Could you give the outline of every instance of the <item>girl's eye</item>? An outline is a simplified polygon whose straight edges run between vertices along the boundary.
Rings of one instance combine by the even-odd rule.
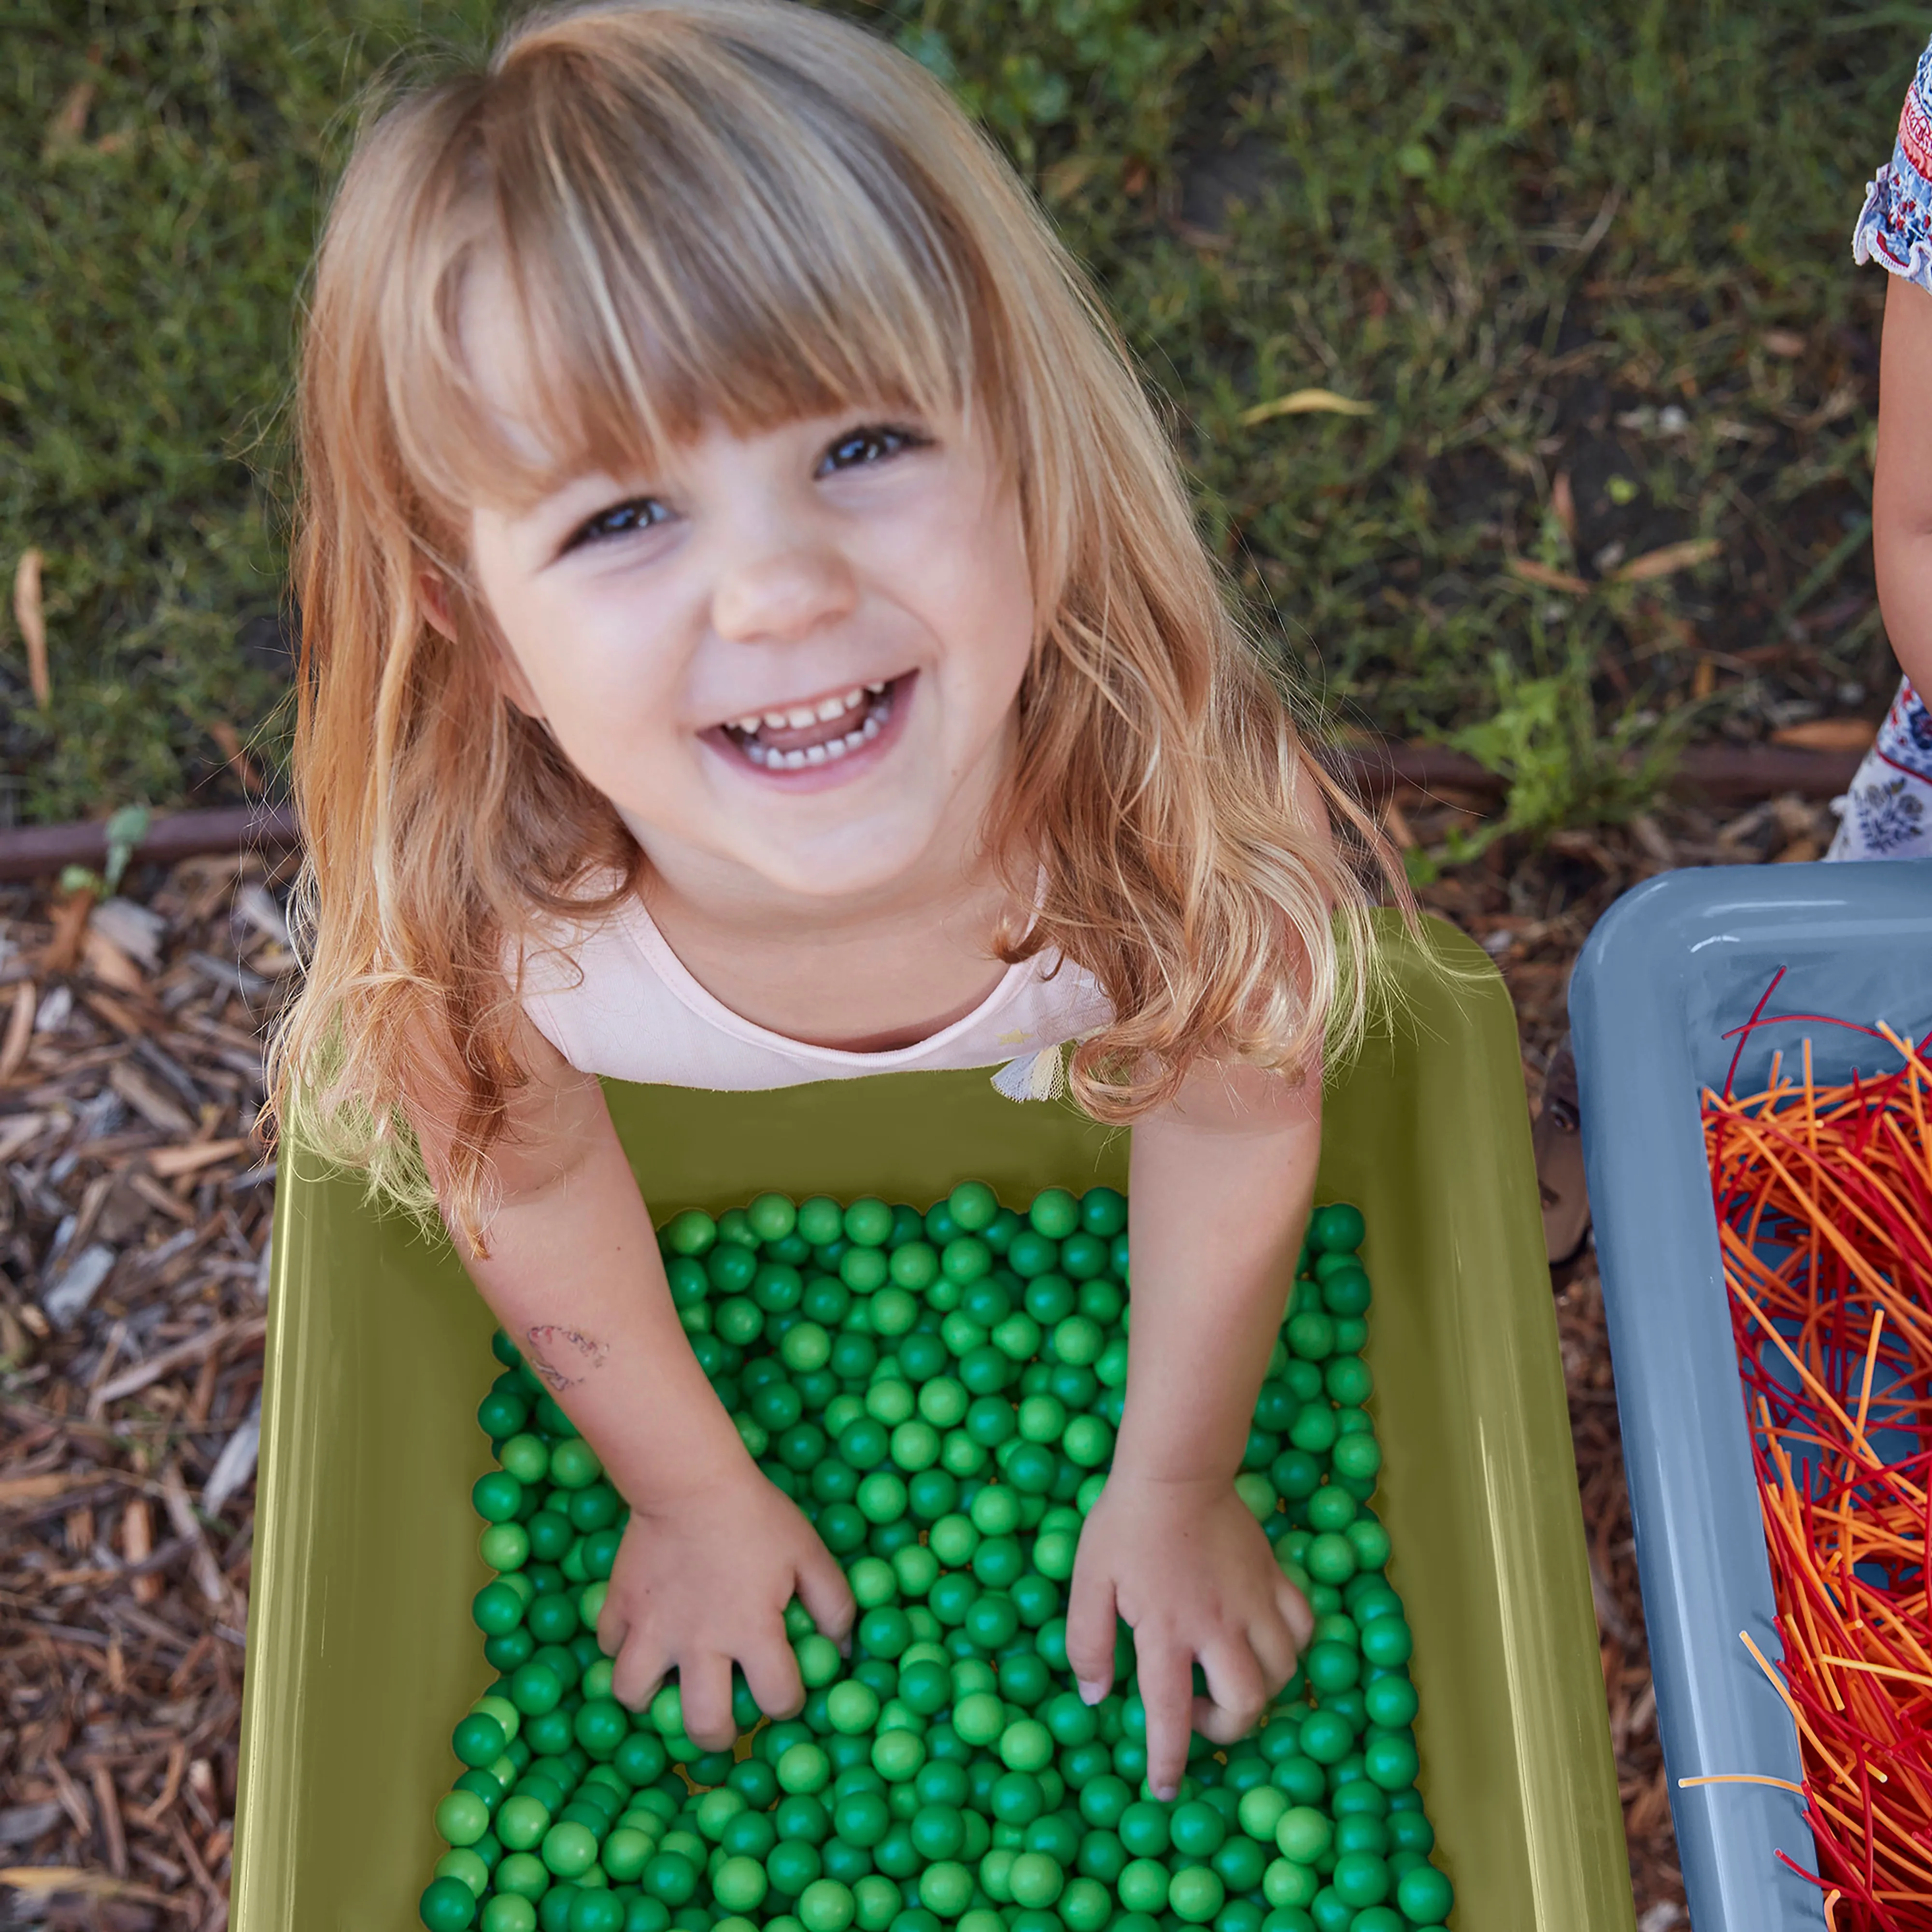
[[[822,459],[818,474],[823,476],[846,469],[875,463],[912,448],[926,446],[930,440],[904,428],[884,424],[862,426],[847,432],[830,446]]]
[[[580,526],[568,539],[565,546],[566,551],[581,544],[647,529],[665,520],[670,513],[658,500],[647,497],[630,500],[597,514]]]

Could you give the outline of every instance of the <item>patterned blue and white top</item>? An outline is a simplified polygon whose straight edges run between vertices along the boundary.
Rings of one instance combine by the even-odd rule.
[[[1834,860],[1932,857],[1932,712],[1908,680],[1902,680],[1897,695],[1847,794],[1838,802],[1840,823],[1827,857]],[[1870,182],[1852,238],[1854,262],[1877,263],[1932,293],[1932,44],[1921,57],[1904,104],[1892,159]]]
[[[1875,260],[1887,269],[1932,292],[1932,44],[1928,44],[1905,98],[1892,162],[1880,169],[1868,188],[1852,238],[1853,260],[1861,265]]]

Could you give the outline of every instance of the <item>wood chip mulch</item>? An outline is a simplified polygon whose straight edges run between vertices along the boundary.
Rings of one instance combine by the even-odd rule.
[[[112,900],[52,902],[23,887],[0,892],[0,1924],[216,1930],[226,1924],[273,1174],[250,1133],[262,1096],[260,1030],[292,968],[276,879],[253,859],[190,862],[136,877]]]
[[[287,872],[252,856],[140,869],[104,904],[0,888],[0,1925],[219,1932],[226,1922],[274,1171],[251,1133],[260,1097],[260,1040],[295,967],[282,917]],[[1517,1003],[1531,1102],[1564,1030],[1568,972],[1594,918],[1628,885],[1670,866],[1818,856],[1832,830],[1824,809],[1792,798],[1727,815],[1678,807],[1616,830],[1562,837],[1536,854],[1504,848],[1424,890],[1425,902],[1474,935],[1499,963]],[[1599,1290],[1587,1255],[1556,1300],[1640,1932],[1671,1932],[1684,1915],[1659,1750]],[[1406,794],[1395,799],[1388,824],[1399,841],[1436,846],[1454,823],[1474,824],[1482,802]]]

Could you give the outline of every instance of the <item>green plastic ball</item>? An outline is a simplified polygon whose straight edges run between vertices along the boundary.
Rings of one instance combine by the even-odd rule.
[[[698,1256],[707,1252],[717,1240],[717,1226],[709,1215],[693,1208],[676,1215],[660,1232],[660,1244],[675,1256]]]
[[[922,1906],[944,1920],[958,1918],[970,1904],[974,1889],[974,1873],[964,1864],[955,1859],[941,1858],[928,1864],[918,1878],[918,1895]]]
[[[1402,1874],[1396,1886],[1396,1902],[1403,1916],[1417,1925],[1434,1925],[1446,1921],[1454,1904],[1454,1891],[1450,1880],[1436,1868],[1426,1864],[1414,1866]]]
[[[853,1202],[844,1211],[842,1226],[845,1238],[862,1247],[882,1248],[891,1237],[893,1222],[892,1210],[888,1204],[875,1197],[865,1197]]]
[[[649,1860],[639,1877],[642,1891],[674,1910],[688,1903],[696,1894],[699,1874],[698,1866],[680,1852],[662,1848]],[[544,1857],[554,1871],[558,1868],[552,1861],[547,1839]]]
[[[978,1233],[990,1226],[1000,1211],[998,1200],[992,1189],[982,1181],[968,1180],[957,1184],[946,1199],[946,1207],[956,1226],[968,1234]]]
[[[455,1877],[438,1877],[422,1893],[418,1908],[422,1924],[432,1932],[463,1932],[474,1923],[478,1910],[476,1896],[466,1883]]]
[[[510,1741],[502,1725],[485,1712],[474,1709],[456,1728],[450,1739],[450,1747],[460,1761],[472,1768],[495,1763]]]
[[[1397,1732],[1370,1738],[1364,1750],[1364,1771],[1367,1779],[1386,1792],[1400,1791],[1414,1784],[1420,1768],[1415,1746],[1405,1733]]]
[[[1310,1247],[1328,1254],[1350,1253],[1359,1248],[1366,1231],[1361,1211],[1348,1203],[1333,1203],[1317,1208],[1311,1216],[1306,1238]]]
[[[1028,1210],[1028,1218],[1034,1230],[1056,1243],[1073,1234],[1082,1225],[1080,1204],[1067,1190],[1055,1187],[1046,1190],[1036,1196]]]
[[[1170,1876],[1166,1867],[1154,1857],[1141,1857],[1130,1862],[1122,1871],[1116,1885],[1116,1893],[1123,1907],[1130,1912],[1159,1914],[1167,1909],[1170,1892]]]
[[[1000,1760],[1010,1771],[1036,1773],[1046,1768],[1053,1761],[1054,1737],[1045,1724],[1030,1718],[1007,1725],[1000,1736],[997,1747]]]
[[[1329,1881],[1340,1900],[1356,1910],[1380,1904],[1390,1890],[1390,1876],[1385,1861],[1373,1852],[1352,1851],[1339,1857]]]
[[[1204,1802],[1195,1801],[1177,1805],[1168,1821],[1173,1849],[1178,1858],[1192,1862],[1204,1862],[1220,1848],[1226,1834],[1226,1824],[1218,1809]]]
[[[1015,1904],[1024,1909],[1042,1910],[1052,1906],[1061,1894],[1066,1880],[1064,1869],[1056,1860],[1044,1852],[1022,1852],[1013,1862],[1006,1880]]]
[[[1181,1921],[1191,1924],[1204,1924],[1220,1912],[1226,1900],[1226,1888],[1222,1879],[1210,1868],[1198,1865],[1186,1865],[1174,1871],[1169,1882],[1168,1907]]]
[[[598,1839],[592,1830],[580,1822],[562,1820],[549,1828],[541,1843],[541,1856],[547,1868],[559,1878],[573,1879],[580,1876],[598,1860]]]
[[[1264,1898],[1276,1912],[1304,1912],[1322,1888],[1320,1876],[1311,1866],[1282,1857],[1276,1858],[1268,1865],[1264,1876],[1262,1889]]]
[[[458,1789],[452,1791],[438,1804],[435,1815],[436,1829],[452,1846],[466,1847],[476,1844],[490,1830],[490,1811],[483,1798],[469,1790]]]

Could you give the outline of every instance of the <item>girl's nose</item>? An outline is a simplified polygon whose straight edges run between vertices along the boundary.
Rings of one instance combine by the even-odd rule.
[[[721,574],[713,595],[712,623],[718,636],[734,642],[794,642],[850,614],[857,598],[855,577],[847,560],[833,546],[799,541],[734,556]]]

